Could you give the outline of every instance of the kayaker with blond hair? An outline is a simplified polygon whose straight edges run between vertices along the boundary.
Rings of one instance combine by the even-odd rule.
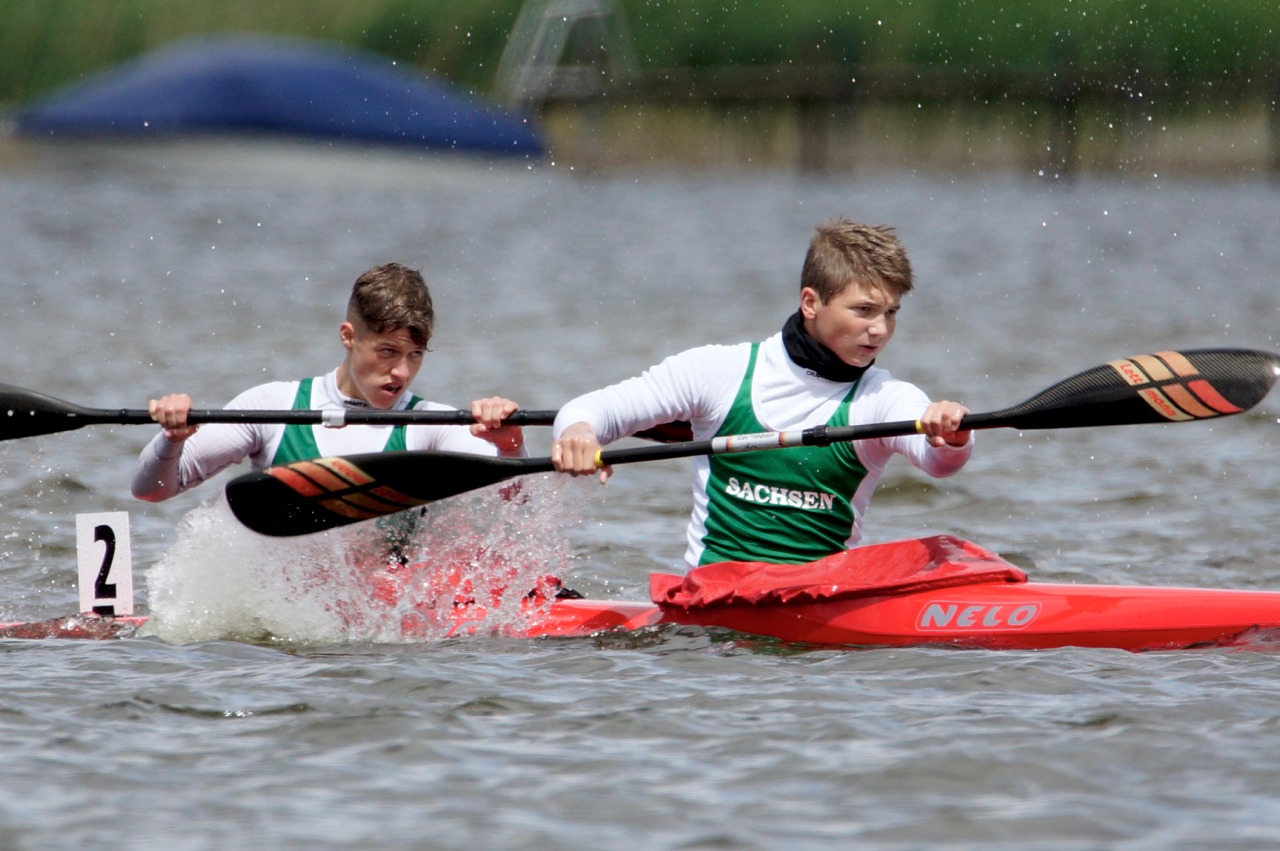
[[[973,435],[957,429],[969,409],[955,401],[930,401],[924,392],[874,364],[893,337],[902,298],[913,289],[913,274],[905,249],[892,228],[866,225],[839,218],[816,227],[800,276],[799,307],[778,333],[761,342],[704,346],[673,355],[639,376],[570,400],[557,415],[551,457],[557,469],[577,476],[596,473],[595,458],[602,445],[669,421],[686,420],[692,424],[694,439],[809,428],[918,420],[920,434],[780,450],[701,456],[694,459],[694,504],[687,534],[686,567],[722,561],[808,562],[857,545],[873,491],[892,455],[900,453],[933,478],[957,473],[972,455]],[[598,471],[603,483],[611,470]]]
[[[149,401],[149,412],[163,429],[142,451],[132,482],[132,492],[138,498],[153,502],[163,501],[197,485],[227,467],[248,458],[256,468],[319,457],[397,450],[440,450],[491,456],[523,457],[525,453],[522,428],[500,422],[518,408],[516,402],[498,396],[474,400],[470,410],[476,421],[469,429],[448,425],[348,425],[337,429],[323,425],[245,424],[188,425],[187,418],[193,400],[180,392]],[[355,280],[338,337],[347,354],[339,367],[324,375],[300,380],[265,383],[242,392],[226,406],[232,409],[316,410],[324,409],[449,410],[448,406],[423,400],[409,390],[422,365],[434,329],[435,317],[431,294],[420,272],[395,262],[370,268]]]

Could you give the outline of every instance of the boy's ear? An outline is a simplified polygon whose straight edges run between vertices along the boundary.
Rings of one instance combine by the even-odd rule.
[[[817,308],[823,303],[816,290],[810,287],[803,287],[800,296],[800,310],[803,318],[807,320],[811,320],[815,318]]]

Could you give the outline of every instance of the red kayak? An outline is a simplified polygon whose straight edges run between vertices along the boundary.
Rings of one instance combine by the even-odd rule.
[[[715,627],[792,642],[820,645],[893,646],[932,644],[991,649],[1039,649],[1070,646],[1109,648],[1137,651],[1213,646],[1257,646],[1265,642],[1267,629],[1280,628],[1280,592],[1166,587],[1036,583],[1028,581],[1025,573],[988,550],[954,537],[940,536],[858,548],[805,565],[730,563],[700,567],[683,577],[656,575],[651,579],[652,604],[622,604],[588,600],[558,601],[532,634],[577,635],[605,629],[629,629],[668,623]]]
[[[1041,649],[1070,646],[1112,648],[1134,651],[1256,644],[1264,640],[1263,630],[1280,627],[1280,593],[1193,588],[1029,583],[1014,584],[982,583],[952,589],[868,597],[856,600],[681,611],[648,604],[585,600],[556,601],[549,617],[530,631],[530,635],[580,636],[607,629],[631,630],[667,623],[715,627],[792,642],[821,645],[894,646],[929,644],[991,649]]]
[[[1024,572],[988,550],[954,537],[938,536],[859,548],[805,565],[726,563],[697,568],[685,576],[653,575],[650,602],[530,596],[518,627],[490,628],[486,609],[470,601],[452,606],[443,629],[430,634],[461,635],[492,631],[514,637],[582,637],[610,630],[632,631],[669,623],[718,628],[795,643],[830,646],[902,646],[923,644],[992,649],[1038,649],[1073,646],[1145,651],[1215,646],[1260,646],[1267,643],[1267,630],[1280,628],[1280,592],[1164,587],[1030,583]],[[0,624],[0,638],[106,638],[131,636],[146,620],[145,616],[107,617],[86,614],[40,622]],[[406,621],[406,637],[412,637],[413,625]]]

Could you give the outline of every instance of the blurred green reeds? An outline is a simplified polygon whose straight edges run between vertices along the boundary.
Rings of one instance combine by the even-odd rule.
[[[622,2],[641,70],[738,65],[846,65],[863,69],[898,68],[944,69],[953,72],[1073,68],[1076,73],[1121,83],[1135,76],[1201,83],[1219,81],[1258,85],[1276,75],[1280,21],[1274,0],[646,0]],[[331,40],[384,54],[482,92],[489,92],[499,60],[523,0],[159,0],[4,0],[0,30],[0,103],[19,105],[61,85],[182,38],[201,34],[264,33]]]

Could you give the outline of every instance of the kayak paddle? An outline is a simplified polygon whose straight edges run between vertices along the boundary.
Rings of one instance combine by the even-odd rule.
[[[0,441],[58,433],[98,424],[155,424],[146,409],[98,409],[85,407],[12,385],[0,384]],[[325,426],[408,424],[433,425],[468,425],[475,421],[468,410],[290,410],[208,409],[189,411],[188,421],[193,424],[320,424]],[[553,410],[518,410],[503,421],[515,425],[545,426],[553,424],[557,412]],[[649,430],[639,435],[648,439],[671,442],[688,439],[687,424],[672,423]]]
[[[246,527],[265,535],[281,537],[303,535],[404,510],[520,476],[554,470],[550,458],[497,458],[454,453],[410,451],[323,458],[277,466],[239,476],[225,487],[232,512]],[[1280,376],[1280,355],[1258,350],[1206,349],[1162,352],[1112,361],[1061,381],[1020,404],[996,412],[967,415],[962,422],[962,430],[1004,427],[1027,430],[1193,421],[1235,414],[1253,407],[1265,397]],[[713,439],[598,452],[597,466],[808,445],[825,446],[838,442],[917,434],[918,420],[718,437]]]

